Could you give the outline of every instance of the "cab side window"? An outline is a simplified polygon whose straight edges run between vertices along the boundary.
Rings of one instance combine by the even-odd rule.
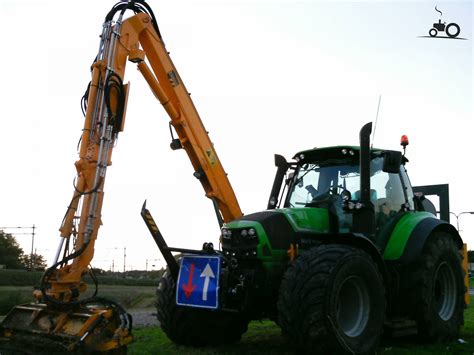
[[[375,208],[376,226],[378,232],[386,223],[400,211],[405,203],[405,196],[399,174],[383,172],[379,166],[377,159],[374,159],[372,168],[371,185],[372,192],[371,195],[371,199]]]
[[[371,177],[372,201],[375,206],[375,213],[384,211],[384,213],[389,214],[390,212],[395,213],[400,210],[405,201],[402,185],[398,174],[391,174],[380,171]]]

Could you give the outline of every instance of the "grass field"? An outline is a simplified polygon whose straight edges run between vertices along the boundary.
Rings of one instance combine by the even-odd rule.
[[[169,340],[159,327],[137,329],[134,331],[135,341],[129,348],[129,355],[150,354],[199,354],[203,355],[218,354],[294,354],[295,352],[292,346],[285,341],[281,334],[280,328],[270,321],[255,321],[250,323],[248,332],[243,337],[240,343],[224,346],[216,347],[192,348],[176,345]],[[410,339],[383,341],[376,354],[399,355],[408,355],[417,354],[421,355],[436,354],[474,354],[474,306],[473,305],[465,311],[465,324],[460,335],[467,343],[463,344],[456,342],[432,344],[418,344],[415,339]]]

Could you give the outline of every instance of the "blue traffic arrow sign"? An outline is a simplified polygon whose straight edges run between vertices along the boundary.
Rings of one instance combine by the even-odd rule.
[[[220,267],[220,256],[207,256],[187,255],[182,257],[181,262],[177,285],[176,302],[179,305],[203,308],[209,308],[214,309],[218,308],[218,298]]]

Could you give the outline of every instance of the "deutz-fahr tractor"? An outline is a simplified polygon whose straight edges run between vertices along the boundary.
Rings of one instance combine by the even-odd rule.
[[[462,263],[463,243],[458,232],[449,222],[449,207],[447,185],[412,187],[407,174],[405,151],[408,141],[401,142],[405,152],[370,148],[372,124],[368,123],[360,130],[360,146],[340,146],[300,151],[289,163],[280,155],[275,156],[277,171],[268,204],[267,210],[243,216],[222,226],[221,250],[215,250],[210,243],[205,243],[202,251],[187,252],[217,257],[219,278],[217,288],[218,306],[213,310],[181,305],[177,296],[177,272],[183,272],[185,256],[180,256],[181,264],[167,259],[169,266],[157,289],[157,313],[162,329],[175,342],[194,346],[238,342],[251,319],[272,318],[281,328],[283,333],[299,350],[314,353],[370,353],[375,350],[383,333],[397,335],[418,333],[419,338],[429,341],[455,339],[462,323],[465,304],[465,273]],[[435,206],[424,196],[433,194],[439,195],[441,219],[437,219]]]

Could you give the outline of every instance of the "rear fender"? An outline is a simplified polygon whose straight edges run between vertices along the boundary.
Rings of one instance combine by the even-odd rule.
[[[456,243],[459,249],[462,250],[463,246],[463,241],[455,227],[446,222],[431,218],[421,221],[412,232],[402,255],[399,260],[402,264],[406,264],[410,263],[419,257],[428,238],[434,231],[443,231],[450,235]]]
[[[457,244],[460,251],[463,247],[463,242],[457,230],[450,224],[444,221],[434,218],[432,214],[425,212],[417,212],[413,213],[408,213],[398,222],[393,231],[384,253],[384,260],[397,261],[402,264],[409,264],[419,257],[428,238],[434,231],[443,231],[449,234]]]

